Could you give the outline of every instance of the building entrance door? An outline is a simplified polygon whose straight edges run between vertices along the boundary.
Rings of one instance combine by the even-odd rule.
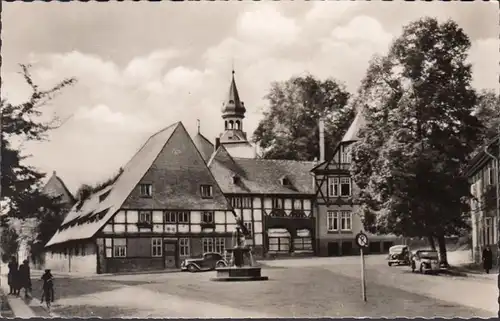
[[[178,253],[177,252],[177,242],[164,240],[164,253],[165,267],[166,269],[170,268],[174,268],[178,267],[177,260]]]

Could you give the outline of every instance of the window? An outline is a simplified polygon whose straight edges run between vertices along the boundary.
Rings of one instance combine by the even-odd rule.
[[[165,223],[175,223],[177,220],[177,212],[166,212],[165,211],[164,216]]]
[[[240,183],[240,177],[235,175],[233,177],[232,175],[233,183],[233,184],[237,184]]]
[[[341,163],[346,164],[350,163],[351,159],[350,154],[348,151],[343,151],[345,152],[341,153]]]
[[[251,237],[253,235],[252,226],[252,222],[245,222],[243,223],[245,227],[248,231]]]
[[[189,212],[178,212],[178,223],[182,223],[185,224],[189,223]]]
[[[151,223],[152,221],[152,215],[151,211],[143,211],[139,212],[139,222],[142,223]]]
[[[351,179],[348,177],[343,177],[345,178],[340,178],[340,188],[341,196],[350,196],[351,194]]]
[[[152,184],[139,184],[140,192],[141,197],[152,197]]]
[[[342,211],[341,214],[341,230],[344,231],[348,231],[352,230],[351,222],[352,220],[352,213],[347,211]]]
[[[328,195],[331,196],[338,196],[340,195],[339,190],[339,178],[335,177],[331,177],[329,178],[328,179],[329,182],[328,187]]]
[[[223,238],[216,238],[215,241],[215,252],[220,253],[218,254],[223,254],[225,250],[225,239]]]
[[[213,238],[202,238],[202,243],[203,253],[212,252],[214,252],[214,242]]]
[[[161,257],[162,255],[162,239],[160,238],[152,238],[152,244],[151,242],[152,250],[152,256],[155,257]]]
[[[312,251],[312,241],[310,237],[299,237],[294,239],[294,250],[297,251]]]
[[[85,244],[82,244],[81,247],[81,255],[84,256],[86,255],[86,248]]]
[[[212,198],[212,186],[210,185],[201,185],[201,194],[202,198]]]
[[[282,209],[283,207],[283,199],[277,198],[273,198],[273,209]]]
[[[339,216],[338,212],[332,211],[328,211],[327,214],[327,230],[330,231],[338,231],[339,229],[338,224]]]
[[[303,209],[302,200],[298,199],[297,199],[293,201],[293,209],[301,210]]]
[[[234,208],[240,208],[242,207],[241,198],[239,197],[231,197],[230,200],[231,206]]]
[[[242,200],[242,207],[245,208],[252,208],[252,198],[250,197],[243,197]]]
[[[213,212],[208,211],[204,211],[203,213],[202,211],[202,223],[206,224],[210,224],[214,223],[214,217]]]
[[[492,185],[494,183],[493,180],[494,176],[493,172],[493,168],[489,167],[487,170],[487,179],[488,185]]]
[[[290,248],[290,238],[288,237],[269,237],[269,252],[289,252]]]
[[[179,241],[179,255],[182,256],[190,256],[190,246],[189,239],[187,238],[180,238]]]
[[[116,257],[126,257],[126,239],[113,239],[113,256]]]

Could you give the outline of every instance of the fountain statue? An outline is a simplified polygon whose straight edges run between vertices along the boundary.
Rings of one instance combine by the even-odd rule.
[[[246,242],[243,234],[241,231],[240,227],[237,227],[235,232],[233,232],[233,248],[226,249],[228,253],[232,255],[229,261],[229,265],[225,267],[216,268],[217,276],[211,280],[215,281],[247,281],[268,280],[268,276],[261,276],[261,268],[255,266],[255,264],[250,247],[245,244]]]

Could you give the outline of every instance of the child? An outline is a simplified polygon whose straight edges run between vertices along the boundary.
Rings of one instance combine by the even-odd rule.
[[[54,294],[53,281],[53,277],[51,273],[50,274],[50,269],[46,269],[44,274],[43,274],[41,278],[43,281],[43,285],[41,303],[43,303],[45,298],[46,301],[54,302]]]

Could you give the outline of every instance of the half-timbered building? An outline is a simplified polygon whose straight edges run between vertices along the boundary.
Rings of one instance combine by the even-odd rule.
[[[355,213],[358,203],[356,196],[357,190],[350,174],[352,144],[359,139],[359,131],[367,124],[361,110],[356,116],[335,152],[332,158],[321,163],[312,170],[315,176],[316,199],[317,209],[317,247],[319,255],[324,256],[353,255],[359,251],[354,241],[355,234],[363,230],[363,224],[360,216]],[[369,237],[369,252],[374,253],[386,252],[389,247],[401,241],[400,239],[392,235],[373,235],[364,231]]]
[[[75,204],[59,229],[47,245],[52,257],[52,268],[92,273],[108,273],[141,270],[155,270],[179,267],[181,259],[187,257],[200,255],[205,252],[223,252],[230,243],[232,234],[236,227],[236,218],[219,185],[207,166],[202,154],[198,150],[181,122],[170,126],[151,136],[126,165],[114,183]]]
[[[259,256],[313,254],[315,238],[314,200],[315,196],[312,176],[310,171],[314,163],[309,162],[286,160],[253,159],[232,157],[223,144],[222,146],[217,138],[215,146],[217,150],[210,160],[208,165],[225,195],[229,200],[237,215],[242,218],[245,225],[250,233],[246,242],[253,247],[255,254]]]

